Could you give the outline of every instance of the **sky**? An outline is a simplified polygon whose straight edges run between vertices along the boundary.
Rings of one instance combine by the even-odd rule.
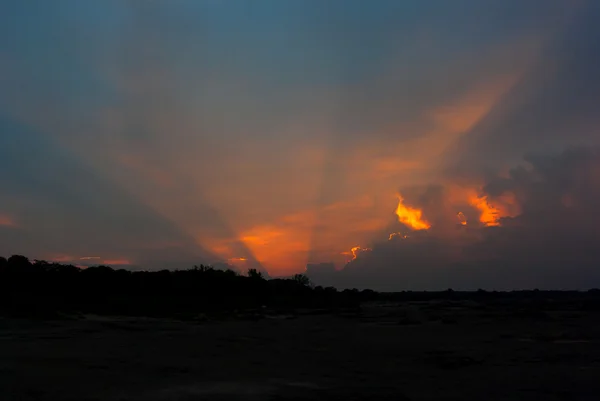
[[[133,269],[181,269],[202,263],[244,270],[256,268],[274,277],[306,272],[316,284],[384,290],[445,289],[591,288],[600,286],[600,74],[600,3],[592,0],[402,0],[160,0],[55,0],[7,0],[0,7],[0,253],[84,265],[102,264]]]

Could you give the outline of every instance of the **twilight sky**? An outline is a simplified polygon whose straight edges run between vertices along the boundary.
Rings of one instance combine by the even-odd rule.
[[[0,255],[25,254],[31,258],[147,269],[184,268],[200,263],[229,264],[241,270],[256,266],[274,276],[306,271],[318,283],[382,290],[456,288],[587,288],[600,286],[600,2],[593,0],[328,0],[58,0],[2,1],[0,14]]]

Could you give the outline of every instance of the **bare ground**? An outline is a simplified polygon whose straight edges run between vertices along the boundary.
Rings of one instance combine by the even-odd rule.
[[[596,313],[560,310],[522,313],[514,310],[490,310],[477,304],[414,303],[401,305],[366,305],[358,316],[308,315],[290,319],[270,315],[256,321],[244,320],[189,322],[162,319],[87,317],[46,321],[0,319],[0,400],[86,401],[91,400],[169,401],[186,400],[548,400],[600,400],[600,315]]]

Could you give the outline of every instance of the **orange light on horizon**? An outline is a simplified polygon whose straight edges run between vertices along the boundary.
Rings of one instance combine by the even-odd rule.
[[[298,271],[300,268],[305,266],[305,256],[309,249],[310,237],[310,231],[305,229],[302,225],[292,224],[288,221],[302,221],[302,219],[296,219],[295,216],[285,216],[283,218],[270,224],[255,226],[240,233],[239,240],[249,250],[249,256],[243,256],[260,263],[269,273],[281,274],[284,272]],[[229,257],[237,258],[236,254],[229,255]],[[237,262],[241,265],[244,261],[238,260]]]
[[[427,221],[422,218],[422,210],[406,206],[403,204],[404,198],[400,195],[398,195],[399,202],[396,211],[397,216],[399,221],[414,230],[425,230],[430,228],[431,226]]]

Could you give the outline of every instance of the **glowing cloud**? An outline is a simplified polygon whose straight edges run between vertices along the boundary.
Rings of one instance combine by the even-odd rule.
[[[461,225],[466,226],[467,224],[467,219],[463,212],[458,212],[457,215],[457,217]]]
[[[394,238],[397,237],[403,239],[407,239],[408,237],[409,236],[400,232],[394,232],[390,234],[389,233],[388,241],[390,241]]]
[[[406,206],[403,204],[404,198],[400,195],[398,195],[399,202],[396,211],[396,215],[398,216],[398,220],[402,223],[414,230],[422,230],[429,229],[431,226],[427,221],[422,218],[422,210]]]
[[[345,255],[352,256],[352,259],[349,261],[355,260],[358,256],[359,253],[364,252],[371,251],[371,248],[363,248],[359,246],[355,246],[354,248],[353,246],[349,252],[343,252],[342,255]]]
[[[480,217],[479,218],[480,222],[486,226],[499,226],[500,224],[499,220],[501,216],[499,210],[494,207],[488,203],[487,196],[478,196],[474,195],[469,198],[469,203],[474,207],[478,209],[480,213]]]

